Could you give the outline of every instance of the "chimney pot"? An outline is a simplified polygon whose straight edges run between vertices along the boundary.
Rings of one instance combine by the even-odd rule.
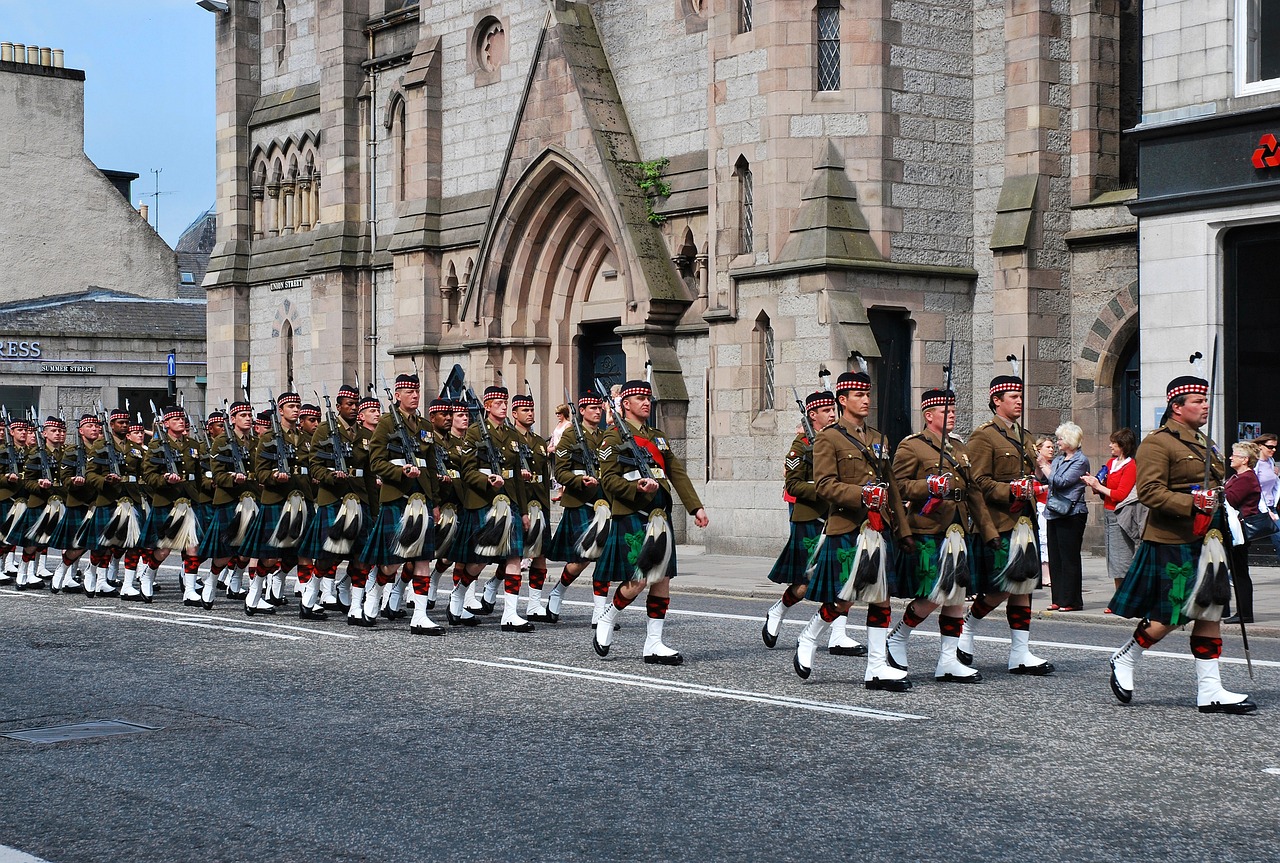
[[[144,221],[145,222],[149,222],[149,208],[147,204],[140,204],[138,210],[139,213]]]
[[[64,53],[63,49],[52,49],[52,65],[57,68],[64,68]]]
[[[0,61],[14,62],[14,47],[12,42],[0,42]]]

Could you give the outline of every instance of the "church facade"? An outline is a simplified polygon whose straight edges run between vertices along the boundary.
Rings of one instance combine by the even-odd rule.
[[[293,388],[304,394],[358,378],[365,387],[418,366],[430,391],[458,364],[476,391],[497,381],[535,396],[544,434],[566,392],[653,373],[658,422],[677,444],[703,494],[713,525],[690,539],[725,553],[772,554],[786,532],[781,459],[800,419],[792,393],[812,391],[824,366],[837,375],[865,356],[876,384],[872,420],[895,440],[917,429],[919,394],[944,383],[949,357],[964,430],[986,419],[986,383],[1013,355],[1026,363],[1028,429],[1049,434],[1065,418],[1085,426],[1087,451],[1098,464],[1117,425],[1151,426],[1141,406],[1136,188],[1136,152],[1122,132],[1141,120],[1141,7],[1130,0],[1079,3],[1062,0],[652,0],[441,2],[390,0],[233,0],[217,18],[218,243],[207,275],[209,399]]]

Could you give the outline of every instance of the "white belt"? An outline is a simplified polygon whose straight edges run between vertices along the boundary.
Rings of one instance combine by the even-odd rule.
[[[356,478],[360,478],[364,476],[364,470],[358,468],[353,470],[352,476]]]
[[[666,479],[666,474],[662,469],[654,467],[650,469],[650,477],[657,480]],[[636,481],[642,478],[639,471],[635,470],[624,474],[624,479],[628,481]]]
[[[499,473],[505,479],[513,478],[515,472],[511,470],[504,470]],[[491,476],[493,473],[491,469],[484,468],[480,468],[480,472],[485,475]]]

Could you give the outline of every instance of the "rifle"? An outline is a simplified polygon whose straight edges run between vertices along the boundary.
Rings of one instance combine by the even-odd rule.
[[[406,426],[399,412],[392,390],[387,384],[384,377],[381,382],[389,400],[389,411],[392,417],[396,434],[403,449],[406,463],[416,468],[421,468],[416,453],[416,449],[413,445]]]
[[[652,457],[650,453],[636,443],[634,436],[629,428],[620,408],[614,426],[619,432],[624,444],[630,448],[636,460],[638,471],[643,479],[652,479],[651,467],[652,463]],[[599,382],[597,378],[597,387]]]
[[[291,474],[290,459],[293,454],[285,436],[279,417],[279,408],[271,388],[268,387],[269,399],[273,407],[270,412],[273,436],[274,452],[271,456],[276,466],[275,472],[282,474]]]
[[[504,421],[507,427],[517,434],[515,437],[521,470],[533,475],[531,460],[532,453],[523,438],[523,433],[516,427],[509,414]],[[526,379],[526,389],[528,389],[528,382]]]
[[[599,471],[598,462],[595,454],[587,444],[586,438],[576,404],[570,397],[567,387],[565,391],[566,403],[569,408],[571,421],[577,437],[578,447],[583,460],[584,468],[591,477],[598,478]]]
[[[5,448],[5,454],[8,467],[5,474],[20,474],[23,468],[20,464],[20,456],[15,447],[11,427],[11,419],[6,406],[0,406],[0,420],[4,424]]]
[[[939,460],[936,473],[941,474],[944,466],[944,459],[947,447],[948,437],[947,424],[949,417],[949,398],[944,394],[944,410],[941,432],[941,442],[939,452]],[[954,357],[954,338],[950,345],[948,363],[945,369],[946,375],[944,393],[951,393]]]
[[[486,449],[486,453],[492,475],[502,477],[502,462],[487,426],[487,417],[482,409],[479,419],[479,424]],[[478,403],[473,391],[469,385],[466,392],[473,403]]]
[[[109,474],[117,476],[124,476],[120,459],[120,454],[114,443],[114,436],[111,432],[108,417],[100,398],[97,402],[97,413],[104,432],[104,447]]]
[[[332,407],[331,401],[325,384],[323,398],[326,409],[326,420],[329,427],[329,439],[335,471],[344,474],[348,473],[347,458],[349,454],[346,443],[340,435],[338,418]],[[316,393],[319,400],[320,394]]]
[[[75,462],[74,460],[75,477],[81,479],[85,478],[87,466],[87,454],[85,445],[79,429],[78,423],[76,429]]]
[[[181,477],[184,476],[179,468],[176,455],[169,441],[167,431],[161,428],[161,414],[152,400],[150,404],[153,414],[153,429],[154,439],[160,441],[161,453],[167,473]]]
[[[46,441],[40,432],[41,426],[38,420],[38,407],[28,410],[32,425],[37,431],[37,437],[35,443],[38,467],[41,472],[43,478],[52,483],[54,479],[48,457]]]
[[[804,401],[801,397],[797,388],[792,384],[793,396],[801,412],[801,423],[806,436],[811,443],[815,441],[816,434],[811,421],[807,414],[807,410]]]

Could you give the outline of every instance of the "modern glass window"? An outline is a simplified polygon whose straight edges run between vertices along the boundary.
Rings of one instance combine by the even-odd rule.
[[[1236,0],[1236,93],[1242,95],[1280,89],[1280,4],[1272,0]]]
[[[816,8],[817,28],[817,90],[822,91],[835,91],[840,89],[840,13],[839,0],[819,0]]]

